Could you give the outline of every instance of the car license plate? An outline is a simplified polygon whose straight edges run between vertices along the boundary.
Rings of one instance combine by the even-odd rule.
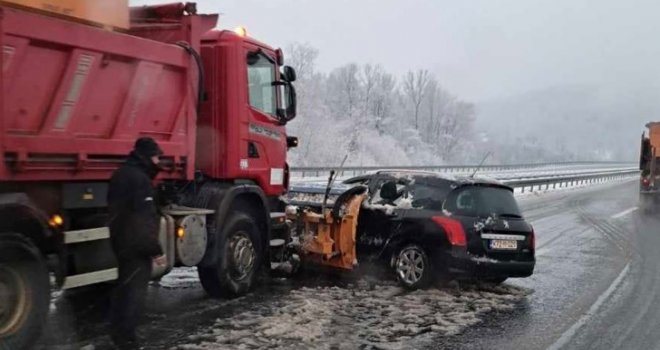
[[[493,249],[512,250],[516,250],[517,248],[517,241],[515,240],[491,240],[490,244],[490,248]]]

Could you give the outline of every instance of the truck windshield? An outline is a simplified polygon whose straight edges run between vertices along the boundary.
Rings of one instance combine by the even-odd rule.
[[[444,206],[446,210],[456,215],[473,216],[488,216],[492,215],[519,218],[523,218],[513,194],[510,190],[504,188],[487,186],[465,186],[454,191],[448,196]]]
[[[250,106],[260,111],[273,116],[276,114],[277,102],[276,86],[272,84],[275,80],[275,64],[261,53],[251,53],[247,55],[248,73],[249,95]]]

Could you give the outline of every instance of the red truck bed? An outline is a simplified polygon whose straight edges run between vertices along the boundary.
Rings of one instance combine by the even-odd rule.
[[[0,58],[2,91],[0,102],[2,121],[0,125],[0,146],[3,160],[0,164],[0,181],[67,180],[106,180],[120,163],[139,136],[151,136],[162,145],[169,169],[163,177],[180,179],[191,178],[194,170],[198,71],[194,59],[174,42],[185,41],[198,51],[200,35],[215,25],[212,17],[186,16],[169,22],[135,25],[131,34],[115,32],[6,7],[1,7],[0,28],[3,54]]]

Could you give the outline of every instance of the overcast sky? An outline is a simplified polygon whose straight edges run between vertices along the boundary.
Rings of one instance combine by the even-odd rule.
[[[550,86],[583,84],[643,90],[660,86],[660,1],[582,0],[496,0],[443,1],[439,0],[335,0],[331,1],[275,0],[250,1],[244,0],[197,0],[200,11],[222,13],[220,27],[228,28],[244,25],[251,35],[274,46],[284,46],[292,41],[309,42],[320,50],[319,69],[327,70],[350,61],[380,63],[394,73],[400,74],[410,69],[427,68],[435,72],[445,86],[464,98],[476,101],[516,94],[530,90]],[[131,0],[131,4],[160,3],[164,0]]]

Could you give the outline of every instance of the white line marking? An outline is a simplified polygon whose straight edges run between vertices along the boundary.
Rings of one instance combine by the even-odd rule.
[[[595,303],[591,306],[587,312],[583,315],[568,329],[551,345],[546,350],[557,350],[563,347],[574,337],[578,330],[588,322],[596,313],[603,304],[619,286],[628,272],[630,267],[630,261],[623,269],[617,277],[612,283],[597,299]]]
[[[633,207],[628,209],[627,209],[619,213],[615,214],[610,217],[613,219],[617,219],[622,217],[637,210],[639,208],[637,207]]]

